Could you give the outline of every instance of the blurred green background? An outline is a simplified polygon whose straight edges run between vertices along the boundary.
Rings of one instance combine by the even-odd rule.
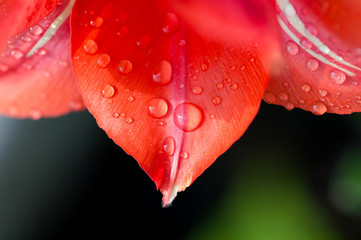
[[[0,118],[0,240],[45,239],[86,239],[92,237],[103,239],[144,238],[175,239],[308,240],[361,240],[361,114],[342,116],[330,114],[318,116],[299,110],[288,111],[278,106],[262,104],[260,112],[244,136],[238,141],[184,192],[179,194],[170,208],[161,208],[161,194],[157,192],[155,186],[134,160],[113,143],[97,125],[88,112],[73,114],[56,119],[46,119],[37,121]]]

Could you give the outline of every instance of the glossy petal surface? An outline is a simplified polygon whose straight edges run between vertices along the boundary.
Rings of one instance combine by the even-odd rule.
[[[171,8],[167,1],[116,1],[76,1],[72,17],[72,55],[74,72],[86,106],[95,117],[100,127],[104,129],[111,138],[129,154],[133,156],[152,179],[163,194],[163,204],[168,205],[178,193],[188,186],[244,133],[257,112],[263,93],[268,81],[268,75],[261,66],[257,48],[261,43],[252,42],[242,47],[219,37],[222,41],[212,41],[203,36],[180,18],[175,8]]]
[[[31,1],[27,0],[2,0],[0,3],[0,20],[1,24],[0,31],[0,53],[6,46],[7,40],[23,31],[24,30],[32,26],[49,14],[54,8],[61,0],[35,0]],[[67,2],[66,0],[61,2]]]
[[[35,45],[46,37],[45,33],[48,27],[64,9],[66,5],[59,5],[55,11],[44,20],[10,40],[7,47],[1,55],[0,60],[0,113],[6,115],[16,117],[37,119],[41,117],[53,117],[73,111],[77,111],[84,108],[72,72],[70,57],[70,27],[69,20],[65,21],[52,38],[40,48],[34,48]]]
[[[284,58],[284,63],[273,67],[272,77],[264,97],[267,102],[282,105],[290,110],[296,107],[310,111],[317,115],[320,115],[326,112],[344,114],[361,111],[361,56],[360,49],[350,44],[345,35],[337,35],[324,26],[315,16],[317,12],[312,12],[315,8],[307,8],[295,1],[279,0],[278,2],[280,11],[278,17],[282,33],[282,47]],[[320,2],[316,0],[315,4]]]

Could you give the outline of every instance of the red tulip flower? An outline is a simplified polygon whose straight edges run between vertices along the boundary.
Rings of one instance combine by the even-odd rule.
[[[39,0],[2,0],[0,4],[0,53],[0,112],[4,115],[21,118],[54,117],[87,108],[110,137],[129,154],[133,156],[162,192],[164,205],[171,203],[177,193],[187,187],[243,134],[256,115],[263,97],[266,102],[281,105],[290,110],[296,107],[321,115],[327,112],[345,114],[361,110],[361,32],[357,30],[361,11],[361,3],[357,0],[227,0],[223,1],[211,0]]]

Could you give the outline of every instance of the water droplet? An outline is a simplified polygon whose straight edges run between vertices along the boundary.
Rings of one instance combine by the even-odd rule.
[[[210,119],[214,119],[215,118],[215,114],[214,113],[210,113],[209,116]]]
[[[97,58],[97,63],[98,67],[102,68],[106,68],[109,65],[110,61],[111,60],[109,55],[107,54],[100,54]]]
[[[310,86],[311,85],[305,84],[301,87],[302,91],[306,92],[309,92],[311,88]]]
[[[235,71],[236,69],[236,67],[234,65],[230,67],[231,72],[232,71]]]
[[[185,46],[186,42],[185,40],[180,40],[179,42],[179,46]]]
[[[44,30],[41,26],[37,25],[30,27],[29,30],[32,35],[37,36],[41,35],[44,31]]]
[[[303,36],[300,40],[300,44],[306,49],[311,49],[313,45],[311,41],[304,37]]]
[[[108,98],[110,98],[114,96],[115,92],[115,90],[113,86],[111,85],[106,85],[102,91],[101,94],[102,92],[103,97]]]
[[[162,121],[156,121],[156,125],[159,126],[166,126],[166,123]]]
[[[186,132],[190,132],[196,130],[201,124],[203,120],[203,113],[201,109],[197,106],[195,104],[189,103],[182,103],[177,106],[174,111],[173,115],[173,119],[176,126],[180,129]]]
[[[282,93],[279,93],[278,97],[280,101],[286,102],[287,100],[288,102],[288,94],[284,92],[280,92]]]
[[[319,32],[316,26],[311,23],[307,23],[309,24],[305,24],[307,25],[305,26],[308,33],[314,36],[317,36]]]
[[[19,59],[23,57],[24,55],[24,54],[20,49],[14,48],[16,49],[11,50],[10,54],[12,54],[10,55],[16,59]]]
[[[291,55],[296,55],[299,51],[299,46],[295,43],[296,42],[290,41],[286,43],[286,48],[287,52]]]
[[[273,93],[269,92],[265,92],[264,96],[263,97],[264,100],[268,103],[272,104],[276,102],[276,97]]]
[[[220,105],[222,101],[220,97],[218,96],[213,96],[211,100],[212,102],[215,106]]]
[[[306,63],[308,70],[313,71],[317,70],[319,66],[319,62],[315,59],[314,58],[310,58],[306,60]]]
[[[178,17],[173,13],[167,13],[165,17],[162,25],[162,29],[163,33],[168,34],[168,35],[174,33],[177,29],[179,24]]]
[[[175,141],[173,137],[168,137],[164,140],[163,144],[163,148],[164,152],[168,155],[166,156],[173,156],[175,152],[176,146]]]
[[[337,69],[332,69],[329,73],[329,77],[330,81],[334,83],[339,85],[344,83],[346,79],[346,74],[344,72]]]
[[[290,111],[291,110],[293,110],[295,106],[294,105],[293,103],[288,102],[287,104],[286,102],[285,108]]]
[[[324,54],[329,54],[330,50],[326,45],[323,45],[319,46],[318,50],[319,48],[319,52],[320,51]]]
[[[161,62],[156,63],[153,69],[153,81],[158,84],[161,85],[165,85],[169,84],[172,78],[172,68],[171,64],[167,61],[165,60],[159,61]]]
[[[90,21],[90,24],[92,27],[99,28],[103,25],[104,21],[104,19],[100,17],[96,17],[95,19]]]
[[[129,31],[129,29],[127,27],[123,26],[122,26],[116,31],[116,35],[122,38],[127,36],[127,35]]]
[[[131,117],[127,117],[126,116],[125,121],[127,124],[132,124],[134,121],[135,120]]]
[[[32,40],[31,37],[27,36],[23,36],[22,35],[21,40],[25,42],[30,42]]]
[[[201,70],[203,71],[207,71],[208,69],[208,65],[206,63],[202,63],[204,64],[201,64]]]
[[[34,120],[39,120],[41,117],[42,116],[40,111],[36,110],[31,110],[29,113],[30,118]]]
[[[148,112],[151,117],[156,118],[160,118],[165,117],[168,112],[169,108],[168,104],[166,100],[162,98],[154,98],[150,100],[148,104]]]
[[[216,86],[216,88],[220,90],[224,88],[224,85],[221,83],[217,83]]]
[[[327,90],[321,89],[317,92],[319,92],[320,96],[324,97],[329,93],[326,91]]]
[[[137,39],[136,43],[139,48],[146,48],[149,44],[151,40],[151,37],[148,35],[146,34],[141,36]]]
[[[192,93],[196,95],[201,95],[203,93],[203,89],[202,88],[198,86],[195,86],[191,88]]]
[[[47,51],[43,48],[39,48],[36,52],[39,56],[43,56],[47,54]]]
[[[94,40],[90,39],[89,39],[85,41],[83,45],[84,52],[88,54],[94,54],[96,53],[98,49],[98,45],[97,44]]]
[[[127,99],[128,102],[133,102],[135,100],[134,96],[129,96]]]
[[[311,112],[316,115],[321,115],[325,113],[326,111],[327,113],[327,107],[324,103],[318,101],[314,102],[311,106]]]
[[[116,119],[117,118],[119,118],[120,114],[116,112],[115,111],[112,115],[112,117]]]
[[[180,157],[183,159],[187,159],[189,156],[188,152],[184,151],[183,150],[180,154]]]
[[[131,61],[125,59],[121,61],[120,61],[118,65],[118,69],[121,74],[125,75],[129,74],[132,70],[133,66]]]

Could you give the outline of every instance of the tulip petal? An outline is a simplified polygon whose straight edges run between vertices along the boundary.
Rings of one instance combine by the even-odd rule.
[[[212,41],[203,37],[186,23],[165,1],[104,1],[77,1],[74,7],[71,21],[72,35],[72,57],[75,76],[86,106],[109,136],[129,154],[133,156],[156,184],[163,194],[163,205],[170,204],[178,192],[183,190],[189,185],[243,134],[257,113],[263,93],[268,81],[268,73],[263,69],[257,47],[261,42],[241,46],[227,41]]]
[[[0,60],[0,112],[5,115],[14,117],[39,119],[41,117],[55,117],[72,111],[76,111],[84,109],[84,107],[72,73],[70,54],[70,30],[69,17],[60,27],[52,37],[48,36],[47,28],[63,11],[67,5],[60,5],[46,19],[33,26],[33,30],[27,30],[10,40],[7,47],[1,55]],[[43,46],[36,46],[43,41]]]
[[[32,26],[48,15],[61,0],[36,0],[32,1],[26,0],[5,0],[0,2],[0,20],[1,24],[0,33],[0,53],[6,46],[6,42],[11,38],[28,28]]]
[[[296,1],[278,0],[279,10],[278,20],[282,30],[282,41],[284,60],[284,64],[274,65],[273,67],[271,80],[264,97],[266,102],[285,106],[285,108],[290,110],[296,107],[312,112],[317,115],[321,115],[326,112],[342,114],[347,114],[361,111],[361,65],[361,54],[360,49],[353,46],[346,41],[343,35],[337,35],[321,25],[317,25],[318,21],[311,13],[312,9],[301,7]]]

